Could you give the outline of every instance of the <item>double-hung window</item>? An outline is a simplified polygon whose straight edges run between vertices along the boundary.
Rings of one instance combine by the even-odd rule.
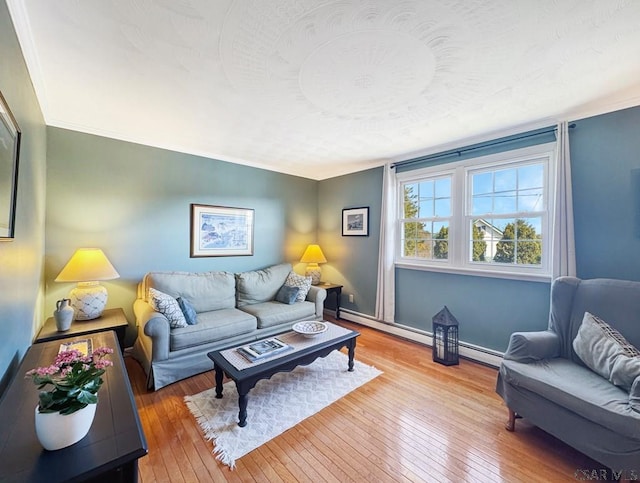
[[[554,164],[554,143],[536,146],[448,164],[398,173],[399,233],[396,265],[430,270],[460,272],[514,278],[549,278],[550,272],[552,195]]]

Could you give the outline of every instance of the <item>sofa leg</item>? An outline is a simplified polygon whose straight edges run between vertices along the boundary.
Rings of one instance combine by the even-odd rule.
[[[516,413],[508,407],[508,420],[505,425],[505,427],[508,431],[513,432],[515,429],[515,421],[517,417]]]

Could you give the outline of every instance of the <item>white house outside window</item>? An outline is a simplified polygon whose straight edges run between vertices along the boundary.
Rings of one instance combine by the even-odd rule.
[[[553,211],[551,191],[554,169],[554,144],[546,144],[454,163],[398,173],[399,236],[396,265],[429,270],[471,273],[512,278],[549,278],[551,247],[550,215]]]

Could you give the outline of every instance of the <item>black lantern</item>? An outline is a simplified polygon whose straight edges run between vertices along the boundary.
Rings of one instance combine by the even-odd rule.
[[[447,366],[459,364],[458,322],[446,306],[432,318],[433,332],[433,361],[443,364]]]

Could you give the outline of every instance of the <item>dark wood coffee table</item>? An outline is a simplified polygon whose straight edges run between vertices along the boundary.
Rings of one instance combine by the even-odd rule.
[[[238,425],[242,427],[246,426],[248,397],[249,392],[261,379],[269,379],[275,374],[281,372],[289,372],[301,365],[309,365],[320,357],[325,357],[334,350],[338,350],[344,347],[348,347],[348,371],[353,371],[356,339],[361,334],[356,331],[348,331],[348,333],[292,353],[288,353],[269,361],[240,370],[230,363],[221,352],[227,349],[208,352],[208,356],[214,363],[216,390],[216,398],[221,399],[223,395],[223,378],[225,374],[235,382],[238,394],[239,412],[239,420]]]

